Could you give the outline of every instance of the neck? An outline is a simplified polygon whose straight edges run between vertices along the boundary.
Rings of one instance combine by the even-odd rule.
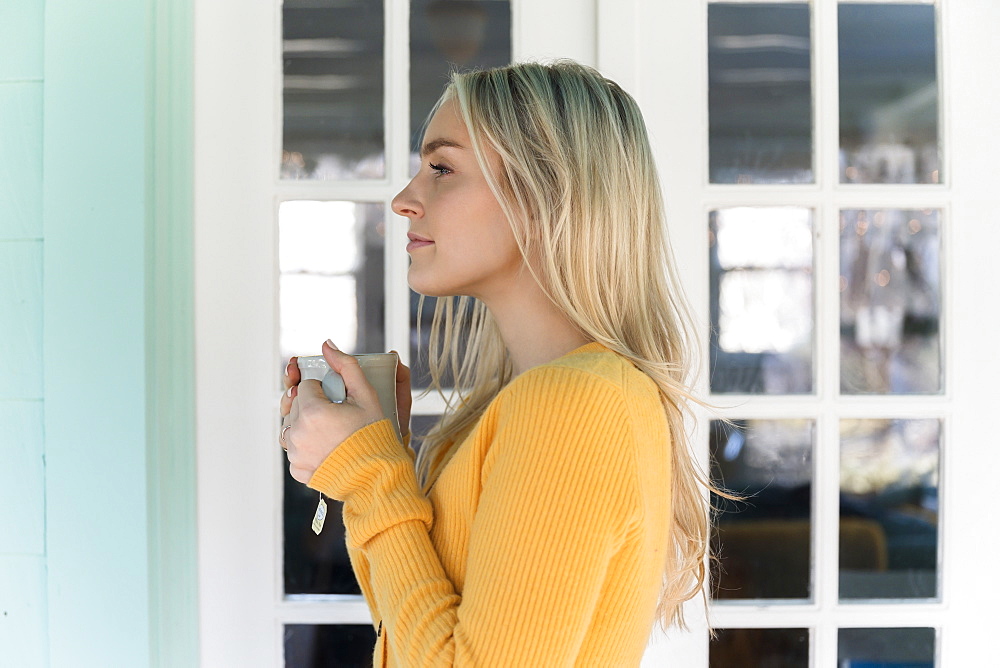
[[[483,300],[497,323],[504,343],[511,357],[515,377],[535,366],[552,361],[589,342],[588,338],[567,318],[555,307],[526,269],[516,280],[516,289],[506,289],[502,293]]]

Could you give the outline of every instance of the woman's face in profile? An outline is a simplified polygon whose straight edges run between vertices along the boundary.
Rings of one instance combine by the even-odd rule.
[[[487,302],[514,284],[511,279],[521,266],[522,259],[506,217],[489,187],[472,148],[469,134],[455,101],[449,100],[441,105],[429,123],[422,144],[420,169],[411,181],[392,201],[392,211],[409,219],[410,244],[407,249],[411,259],[407,282],[415,292],[430,296],[470,295]],[[490,159],[498,159],[491,149]]]

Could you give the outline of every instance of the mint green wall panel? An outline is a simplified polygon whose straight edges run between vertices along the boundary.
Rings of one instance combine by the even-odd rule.
[[[47,610],[50,665],[80,668],[116,666],[141,667],[150,665],[149,540],[146,453],[146,239],[148,151],[150,4],[141,0],[47,0],[45,8],[43,230],[45,245],[43,268],[45,403]]]
[[[0,241],[0,399],[40,399],[43,393],[42,324],[42,262],[42,241]]]
[[[44,481],[42,415],[42,402],[36,400],[20,401],[0,400],[0,510],[0,561],[7,554],[17,554],[42,556],[44,552]],[[6,600],[0,596],[0,607]],[[0,655],[0,666],[4,662]]]
[[[0,82],[0,240],[38,238],[41,233],[42,200],[41,195],[42,171],[42,86],[41,82],[11,83]],[[0,54],[0,69],[4,57]],[[0,46],[5,41],[0,35]]]
[[[44,0],[4,0],[0,5],[0,81],[16,79],[38,79],[42,77],[43,52]]]
[[[21,668],[41,668],[47,665],[47,642],[45,630],[45,562],[40,556],[0,555],[0,665]]]

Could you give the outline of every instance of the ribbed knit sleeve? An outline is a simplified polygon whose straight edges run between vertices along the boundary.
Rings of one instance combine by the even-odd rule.
[[[490,409],[496,427],[481,468],[481,491],[468,538],[467,568],[460,596],[448,577],[428,532],[433,520],[430,502],[420,491],[410,459],[385,420],[362,429],[335,450],[316,473],[308,485],[344,502],[344,519],[350,547],[362,550],[368,571],[367,593],[395,658],[403,666],[572,666],[587,636],[600,622],[601,611],[595,609],[615,560],[643,512],[632,418],[621,386],[580,369],[544,365],[524,373],[503,391]]]

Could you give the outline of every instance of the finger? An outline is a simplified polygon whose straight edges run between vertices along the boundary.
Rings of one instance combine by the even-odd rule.
[[[304,484],[308,483],[311,478],[311,473],[306,469],[296,467],[289,463],[289,472],[292,478],[298,482]]]
[[[295,404],[299,411],[304,410],[306,407],[315,403],[331,403],[324,393],[320,381],[308,379],[301,382],[297,387]]]
[[[410,368],[408,367],[400,361],[398,361],[396,367],[395,383],[398,385],[404,384],[409,386],[410,382]],[[398,359],[398,352],[392,349],[391,353],[395,353]]]
[[[289,360],[285,368],[283,382],[285,389],[290,387],[299,383],[301,379],[301,373],[298,367],[298,360],[297,356],[293,356]]]
[[[291,394],[290,400],[291,400],[289,411],[283,418],[284,424],[294,424],[298,418],[299,412],[299,393],[301,390],[301,384],[292,387],[289,391]],[[286,399],[288,395],[286,392]]]
[[[279,410],[282,417],[286,416],[290,413],[293,401],[297,393],[297,389],[298,385],[293,385],[288,387],[281,397]]]
[[[343,378],[347,393],[347,400],[366,407],[379,407],[377,394],[365,376],[357,359],[351,355],[342,352],[328,339],[323,345],[323,356],[332,369]]]

